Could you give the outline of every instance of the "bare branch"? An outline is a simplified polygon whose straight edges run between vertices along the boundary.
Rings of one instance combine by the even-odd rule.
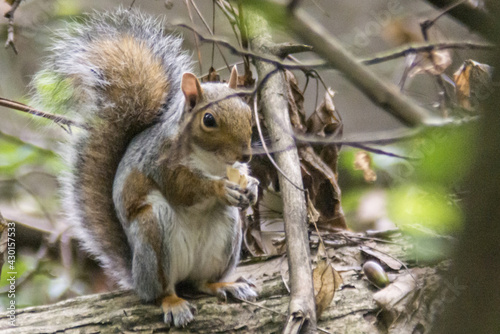
[[[14,0],[9,11],[5,13],[4,17],[8,19],[8,36],[5,45],[6,48],[10,46],[13,50],[17,56],[18,52],[14,42],[15,35],[14,34],[14,15],[19,5],[22,0]]]
[[[214,34],[212,29],[211,29],[209,25],[206,21],[201,12],[196,4],[197,3],[193,0],[190,0],[190,1],[193,6],[193,7],[202,21],[206,28],[212,36]],[[224,62],[229,71],[231,71],[231,69],[219,45],[215,42],[214,43],[217,47]]]
[[[435,43],[431,44],[419,45],[407,47],[403,49],[390,51],[380,55],[367,59],[361,60],[361,63],[368,65],[373,65],[403,57],[405,57],[411,54],[416,54],[425,52],[429,52],[448,49],[477,50],[481,50],[494,51],[496,48],[496,46],[492,44],[488,44],[471,42],[443,42],[439,43]]]
[[[86,128],[86,125],[80,124],[62,116],[50,114],[33,108],[29,106],[22,103],[3,98],[0,97],[0,106],[1,106],[25,112],[30,114],[48,119],[60,125],[70,126],[68,127],[74,126],[82,128]]]

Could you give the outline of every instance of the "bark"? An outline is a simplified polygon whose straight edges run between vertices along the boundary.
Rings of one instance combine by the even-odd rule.
[[[412,298],[398,300],[393,310],[378,306],[373,297],[375,293],[385,292],[374,288],[363,276],[361,270],[362,256],[361,245],[367,245],[405,261],[409,259],[410,253],[404,254],[402,244],[409,245],[408,240],[393,239],[391,243],[378,243],[371,241],[359,243],[345,243],[344,237],[338,237],[331,242],[341,248],[327,250],[334,267],[341,273],[344,284],[336,293],[331,304],[323,313],[318,322],[318,327],[331,333],[414,333],[416,329],[427,329],[434,316],[438,315],[434,310],[439,309],[443,302],[442,294],[446,292],[440,282],[440,272],[448,267],[445,263],[432,267],[410,269],[420,287],[413,289],[410,294]],[[117,291],[109,293],[85,296],[63,301],[53,305],[39,306],[16,310],[16,322],[18,327],[9,327],[9,313],[0,314],[0,333],[5,334],[72,333],[155,333],[168,331],[162,320],[163,316],[159,306],[142,304],[132,291]],[[254,305],[230,301],[226,303],[218,300],[214,297],[188,298],[198,309],[193,322],[183,329],[170,328],[170,333],[276,333],[282,331],[290,299],[284,284],[287,265],[283,257],[271,259],[240,266],[234,276],[242,276],[253,279],[259,292],[259,297]],[[403,268],[389,272],[391,277],[408,277],[407,271]],[[408,314],[403,313],[398,316],[396,306],[412,310]]]
[[[260,92],[260,102],[271,141],[282,147],[293,147],[287,150],[274,154],[277,163],[283,173],[279,173],[279,185],[283,200],[283,205],[287,251],[291,281],[291,298],[289,310],[289,316],[283,333],[297,333],[301,331],[305,333],[314,333],[316,329],[316,319],[311,267],[309,260],[309,249],[307,237],[307,215],[304,192],[296,187],[303,188],[299,157],[294,141],[288,109],[287,89],[283,71],[278,71],[270,76],[270,72],[276,70],[276,65],[256,60],[255,65],[257,69],[259,80],[268,79]],[[253,50],[263,54],[267,54],[276,46],[272,40],[267,22],[260,16],[248,10],[246,23],[248,27],[250,44]]]

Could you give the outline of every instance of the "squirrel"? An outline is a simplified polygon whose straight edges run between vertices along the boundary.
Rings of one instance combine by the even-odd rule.
[[[181,50],[182,39],[176,35],[165,33],[162,22],[136,10],[119,9],[113,12],[91,13],[83,23],[71,23],[57,34],[51,53],[33,80],[34,98],[41,107],[54,111],[69,111],[84,128],[74,130],[68,143],[64,144],[63,156],[68,160],[69,170],[62,178],[63,204],[84,248],[99,260],[105,271],[124,288],[133,288],[142,301],[161,304],[166,325],[183,326],[193,320],[194,308],[189,302],[177,296],[175,287],[184,281],[202,292],[225,298],[228,294],[243,300],[255,299],[257,294],[253,285],[244,280],[225,282],[225,278],[238,264],[242,237],[240,212],[257,201],[258,180],[248,175],[248,163],[251,148],[252,116],[250,108],[235,92],[238,74],[235,66],[227,83],[201,83],[191,71],[192,63],[187,53]],[[235,169],[246,178],[246,186],[227,179],[227,168]]]

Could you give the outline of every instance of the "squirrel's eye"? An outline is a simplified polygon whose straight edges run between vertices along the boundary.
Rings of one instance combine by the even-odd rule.
[[[214,116],[210,113],[205,113],[203,117],[203,124],[208,128],[212,128],[217,126],[216,120],[215,120]]]

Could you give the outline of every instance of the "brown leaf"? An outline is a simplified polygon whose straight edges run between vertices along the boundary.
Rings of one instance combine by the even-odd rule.
[[[466,60],[458,70],[454,73],[454,79],[457,99],[461,107],[468,109],[471,109],[477,106],[481,100],[488,96],[484,94],[490,94],[491,88],[491,67],[485,64],[482,64],[472,60]]]
[[[285,77],[287,84],[287,90],[289,105],[289,109],[290,119],[294,130],[303,133],[306,131],[305,123],[304,98],[303,94],[298,86],[298,83],[293,73],[285,69]]]
[[[377,177],[375,172],[371,169],[372,161],[370,155],[365,151],[358,151],[355,156],[354,167],[355,170],[362,170],[363,172],[365,181],[369,182],[373,182],[375,181]]]
[[[302,146],[298,148],[301,161],[301,166],[303,173],[304,185],[309,191],[311,200],[315,208],[320,214],[318,225],[329,230],[336,229],[346,229],[347,227],[340,201],[340,188],[337,181],[337,175],[332,169],[314,150],[311,146]],[[336,158],[332,164],[336,168]]]
[[[220,76],[216,70],[212,67],[211,66],[207,75],[201,78],[201,80],[203,83],[208,82],[221,82]]]
[[[343,281],[340,275],[332,266],[327,260],[326,258],[322,257],[317,263],[316,267],[313,271],[313,279],[314,291],[316,303],[316,310],[317,316],[319,319],[322,313],[330,304],[333,299],[335,292]]]
[[[307,133],[314,134],[324,137],[329,135],[336,134],[338,130],[340,130],[342,126],[341,120],[337,116],[337,112],[333,100],[335,93],[331,88],[329,88],[325,93],[324,99],[320,106],[313,112],[307,121]]]

